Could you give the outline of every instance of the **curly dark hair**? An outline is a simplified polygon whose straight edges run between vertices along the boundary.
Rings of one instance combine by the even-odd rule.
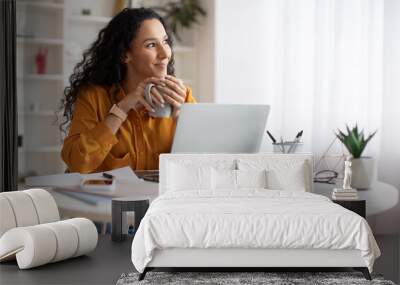
[[[150,19],[158,19],[164,27],[167,33],[169,44],[172,50],[173,42],[169,30],[161,16],[152,9],[146,8],[125,8],[112,19],[99,33],[97,38],[87,51],[83,52],[83,58],[74,68],[73,73],[69,79],[70,86],[65,87],[63,94],[64,96],[61,102],[61,112],[63,109],[63,116],[64,120],[60,125],[60,129],[63,133],[67,133],[73,116],[73,108],[77,98],[82,88],[94,85],[109,86],[115,86],[120,87],[122,82],[126,75],[126,68],[123,59],[126,53],[131,47],[132,40],[134,39],[143,21]],[[168,75],[175,75],[173,52],[167,68]],[[111,94],[112,97],[117,94]],[[117,93],[119,88],[116,88]]]

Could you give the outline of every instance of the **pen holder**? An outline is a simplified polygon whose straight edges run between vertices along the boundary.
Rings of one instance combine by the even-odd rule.
[[[303,144],[302,142],[286,141],[287,142],[273,143],[273,152],[276,153],[281,153],[286,154],[298,152],[301,152],[303,148]]]

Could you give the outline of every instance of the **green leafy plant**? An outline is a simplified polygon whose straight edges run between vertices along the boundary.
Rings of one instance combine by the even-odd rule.
[[[347,134],[339,130],[335,134],[338,139],[343,143],[349,152],[353,157],[354,158],[360,158],[363,151],[368,143],[376,133],[377,131],[373,133],[368,135],[368,136],[365,140],[365,138],[363,130],[359,131],[357,124],[351,129],[346,125]]]
[[[178,32],[178,27],[180,26],[184,28],[190,28],[194,23],[198,23],[198,19],[199,15],[206,16],[206,12],[200,5],[198,0],[180,0],[170,2],[162,6],[152,7],[156,11],[160,12],[169,27],[178,40],[180,39]]]

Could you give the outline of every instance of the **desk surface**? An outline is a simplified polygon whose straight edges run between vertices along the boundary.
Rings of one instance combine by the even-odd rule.
[[[123,242],[116,243],[111,241],[110,235],[99,235],[99,241],[95,250],[88,255],[62,261],[27,270],[19,270],[16,261],[9,262],[0,264],[0,282],[2,285],[11,284],[89,284],[115,284],[122,273],[135,271],[130,258],[131,239]]]
[[[55,191],[63,191],[79,193],[87,194],[97,196],[109,198],[120,197],[134,197],[138,199],[142,198],[143,199],[155,198],[158,194],[159,183],[151,182],[141,180],[133,183],[122,181],[116,181],[115,191],[99,190],[101,191],[91,190],[83,190],[80,186],[76,186],[66,187],[68,186],[56,187],[52,186],[51,188]]]
[[[92,190],[82,189],[80,185],[82,178],[79,174],[75,173],[50,175],[46,176],[36,176],[27,178],[28,182],[24,185],[19,185],[19,189],[26,189],[35,187],[46,188],[50,188],[58,192],[62,192],[75,193],[108,198],[121,197],[133,197],[139,199],[153,199],[158,196],[158,191],[159,185],[158,183],[146,181],[140,178],[158,173],[158,170],[146,170],[142,171],[135,171],[135,173],[139,179],[132,179],[132,176],[128,179],[125,177],[119,177],[122,179],[116,179],[114,190],[98,190],[90,189]]]

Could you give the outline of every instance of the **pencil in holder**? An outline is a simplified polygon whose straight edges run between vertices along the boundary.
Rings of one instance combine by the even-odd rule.
[[[301,151],[303,147],[303,143],[301,142],[290,141],[286,141],[286,142],[273,143],[273,152],[276,153],[281,153],[286,154],[298,152],[302,152]]]

